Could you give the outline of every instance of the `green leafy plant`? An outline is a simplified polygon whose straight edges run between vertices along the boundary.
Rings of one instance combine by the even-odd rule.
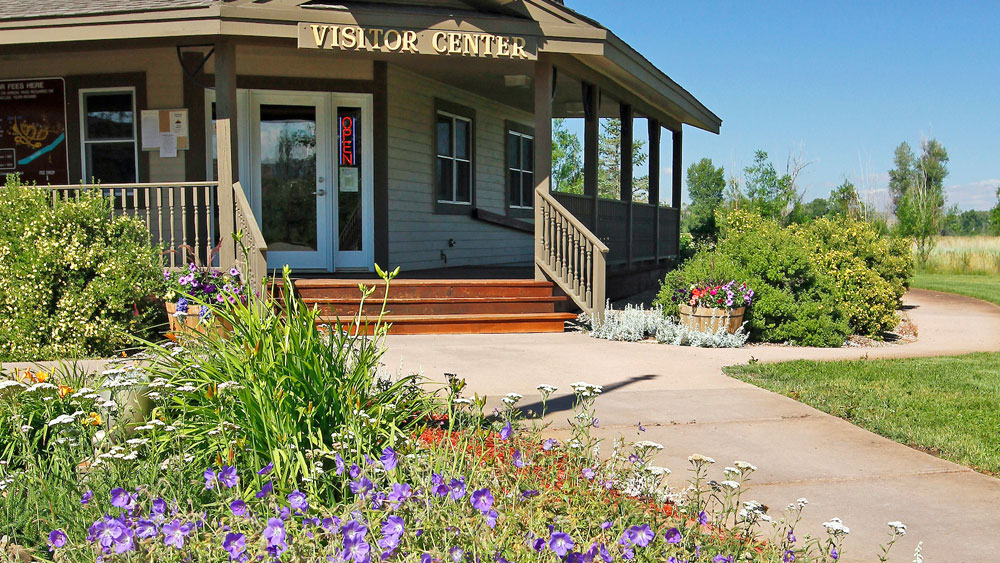
[[[163,320],[161,310],[151,297],[161,288],[159,252],[150,243],[149,232],[142,221],[132,217],[114,216],[109,203],[99,190],[81,191],[78,198],[71,200],[56,200],[48,189],[24,185],[12,174],[0,189],[0,292],[0,360],[32,361],[62,357],[110,356],[129,343],[129,334],[149,336]]]

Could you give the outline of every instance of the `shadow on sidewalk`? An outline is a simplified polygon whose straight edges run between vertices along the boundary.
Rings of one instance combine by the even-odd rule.
[[[572,393],[552,398],[546,402],[546,415],[551,415],[556,413],[572,411],[576,401],[576,395]],[[654,379],[658,376],[651,374],[633,376],[633,377],[606,385],[602,385],[602,396],[633,384]],[[542,414],[542,404],[540,400],[536,402],[518,407],[522,417],[534,416]]]

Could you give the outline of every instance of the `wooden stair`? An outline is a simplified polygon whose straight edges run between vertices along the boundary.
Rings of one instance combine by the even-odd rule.
[[[391,324],[390,334],[469,334],[563,332],[565,321],[576,319],[576,314],[556,312],[557,305],[565,301],[565,296],[553,294],[553,283],[516,279],[459,280],[396,280],[391,282],[384,321]],[[293,282],[295,292],[307,305],[319,307],[323,324],[341,323],[352,326],[361,304],[359,284],[376,287],[375,291],[366,301],[361,312],[360,325],[371,325],[377,320],[385,293],[385,284],[380,280],[332,279],[298,279]]]

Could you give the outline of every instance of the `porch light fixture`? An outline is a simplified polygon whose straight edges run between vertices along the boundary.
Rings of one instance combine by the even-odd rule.
[[[505,86],[511,88],[519,88],[528,87],[530,84],[531,78],[527,75],[505,75],[504,78]]]

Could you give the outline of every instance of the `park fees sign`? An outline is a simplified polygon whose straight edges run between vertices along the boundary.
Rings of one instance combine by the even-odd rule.
[[[306,23],[298,23],[298,48],[365,52],[439,55],[520,60],[537,60],[537,41],[529,37],[478,32],[470,32],[449,30],[386,28]]]

